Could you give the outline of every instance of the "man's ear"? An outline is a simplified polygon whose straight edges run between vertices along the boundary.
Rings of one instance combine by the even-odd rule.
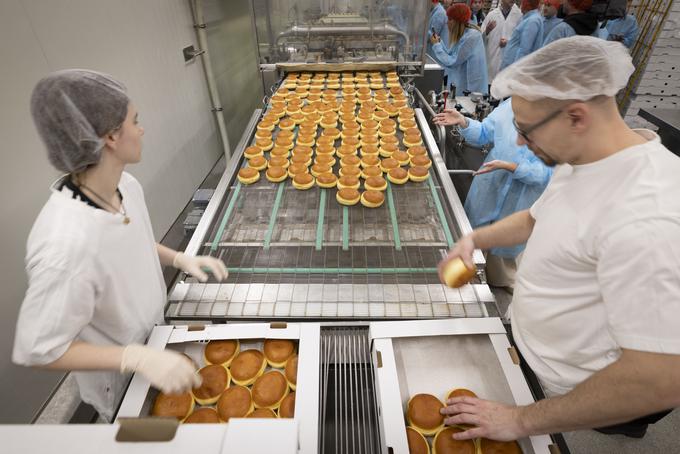
[[[592,118],[592,112],[590,106],[582,102],[578,102],[568,106],[565,111],[570,120],[571,131],[580,133],[583,132],[589,128]]]

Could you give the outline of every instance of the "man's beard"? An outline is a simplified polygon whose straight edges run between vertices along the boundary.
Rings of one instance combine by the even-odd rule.
[[[541,160],[546,166],[551,167],[555,167],[558,163],[557,161],[550,157],[539,147],[535,147],[536,149],[529,147],[529,148],[535,156]]]

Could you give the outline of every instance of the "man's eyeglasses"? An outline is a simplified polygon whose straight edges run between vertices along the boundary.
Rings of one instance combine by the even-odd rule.
[[[555,111],[539,122],[525,129],[520,128],[516,121],[516,120],[513,116],[513,124],[518,133],[526,142],[531,142],[531,140],[528,136],[537,129],[546,124],[558,116],[558,115],[564,111],[562,109]]]

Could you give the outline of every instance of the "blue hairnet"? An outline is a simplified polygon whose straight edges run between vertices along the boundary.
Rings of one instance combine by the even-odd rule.
[[[105,74],[87,70],[71,69],[52,73],[39,81],[33,91],[31,99],[31,113],[37,129],[47,149],[49,160],[58,170],[69,173],[80,171],[99,162],[104,143],[103,136],[121,126],[126,117],[129,101],[124,85]]]

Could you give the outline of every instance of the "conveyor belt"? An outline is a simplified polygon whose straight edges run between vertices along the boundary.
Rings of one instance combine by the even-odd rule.
[[[486,316],[484,301],[493,301],[485,285],[467,286],[460,290],[446,288],[439,283],[436,266],[460,233],[462,206],[457,214],[446,200],[452,195],[444,189],[440,175],[449,176],[436,167],[444,164],[428,129],[422,128],[424,119],[421,114],[420,128],[434,164],[427,182],[388,186],[385,203],[379,208],[366,208],[360,205],[345,207],[336,202],[336,189],[313,188],[305,191],[295,190],[290,179],[280,183],[271,183],[262,176],[256,184],[242,186],[234,177],[243,164],[241,156],[235,157],[228,168],[226,195],[209,228],[197,233],[202,238],[200,244],[194,241],[196,253],[213,255],[222,259],[231,272],[226,283],[180,284],[172,292],[166,314],[167,319],[252,317],[413,318],[421,317]],[[252,121],[236,152],[241,154],[247,145],[254,144],[255,121]],[[338,175],[339,163],[333,170]]]

